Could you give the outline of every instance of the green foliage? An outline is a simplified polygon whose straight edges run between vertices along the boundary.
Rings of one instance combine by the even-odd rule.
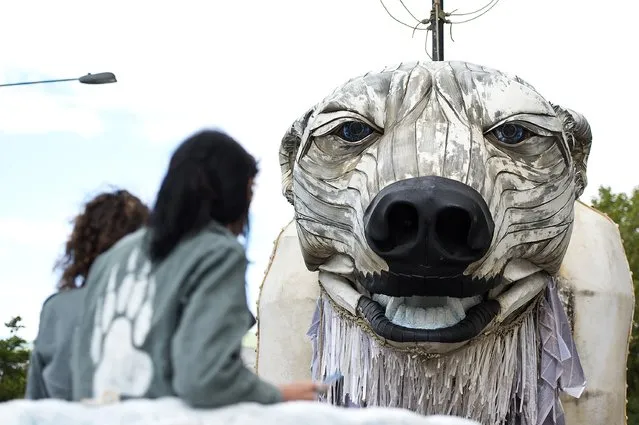
[[[26,348],[26,341],[17,335],[20,329],[24,327],[20,323],[22,318],[19,316],[13,318],[4,325],[10,330],[10,336],[4,339],[0,339],[0,402],[24,397],[30,350]]]
[[[606,214],[618,224],[623,243],[633,277],[634,291],[638,295],[639,281],[639,187],[635,188],[630,195],[622,193],[614,194],[609,187],[600,187],[598,198],[593,199],[593,207]],[[628,402],[627,406],[628,424],[633,425],[639,425],[639,331],[638,318],[639,310],[635,303],[635,315],[632,330],[628,361],[627,377],[628,391],[627,398]]]

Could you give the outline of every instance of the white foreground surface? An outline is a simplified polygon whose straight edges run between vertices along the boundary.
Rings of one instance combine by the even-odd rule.
[[[290,425],[358,425],[362,424],[431,425],[479,425],[475,422],[460,418],[440,416],[423,417],[405,410],[384,408],[346,409],[318,403],[306,402],[285,403],[268,406],[253,404],[245,404],[210,410],[197,410],[188,408],[177,399],[165,398],[156,400],[133,400],[120,403],[96,407],[54,400],[32,401],[19,400],[0,404],[0,416],[2,425],[197,425]]]

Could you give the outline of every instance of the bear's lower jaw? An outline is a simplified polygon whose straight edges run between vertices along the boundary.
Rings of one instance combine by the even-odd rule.
[[[464,312],[464,317],[460,319],[453,318],[453,314],[457,314],[451,306],[428,308],[417,307],[401,304],[392,320],[387,317],[388,308],[370,298],[362,297],[359,302],[359,310],[376,334],[382,338],[396,342],[424,342],[457,343],[468,341],[481,333],[500,312],[499,302],[495,300],[484,300]],[[395,302],[406,302],[406,296],[402,299],[395,298],[390,301],[389,305]],[[438,297],[423,297],[427,298],[440,298]]]

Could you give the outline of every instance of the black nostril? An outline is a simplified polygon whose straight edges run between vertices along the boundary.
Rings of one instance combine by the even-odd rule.
[[[416,207],[407,203],[399,202],[391,205],[388,210],[386,218],[386,223],[388,231],[383,239],[375,240],[378,251],[386,253],[400,246],[414,243],[417,238],[419,224],[418,219],[418,213]]]
[[[472,223],[472,219],[470,215],[466,210],[456,207],[447,207],[439,211],[436,216],[435,227],[435,234],[441,247],[450,255],[456,257],[465,257],[473,254],[473,247],[471,247],[469,237]]]

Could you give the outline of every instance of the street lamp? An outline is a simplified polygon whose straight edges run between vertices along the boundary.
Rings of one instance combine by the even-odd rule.
[[[104,72],[102,73],[92,74],[90,73],[79,78],[63,79],[47,80],[27,82],[14,83],[6,84],[0,84],[0,87],[24,85],[40,84],[73,81],[79,81],[80,83],[93,85],[114,83],[118,81],[117,80],[114,74],[110,72]]]

